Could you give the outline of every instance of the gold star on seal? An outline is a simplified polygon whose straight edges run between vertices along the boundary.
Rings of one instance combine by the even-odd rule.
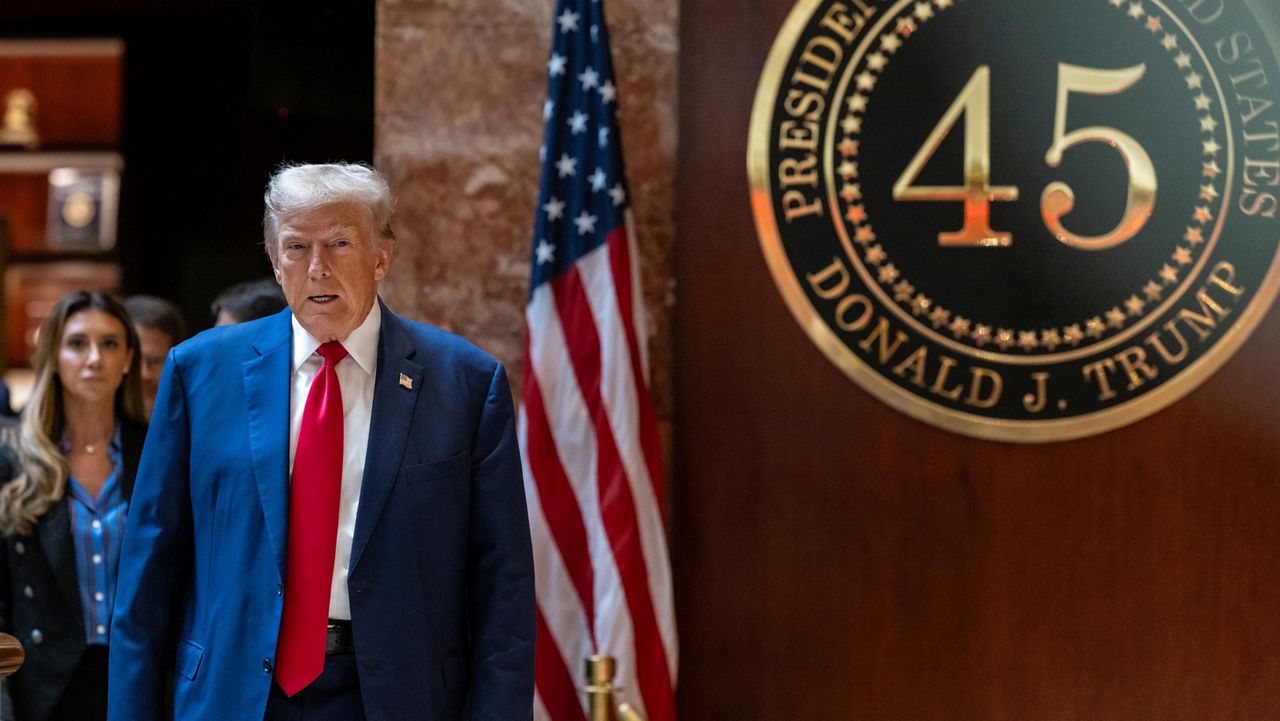
[[[1078,324],[1074,324],[1064,329],[1063,337],[1065,342],[1073,346],[1077,345],[1083,340],[1084,336],[1083,332]]]
[[[1219,123],[1211,116],[1206,116],[1200,120],[1200,124],[1202,131],[1211,133],[1218,127]]]
[[[928,313],[933,304],[932,300],[922,294],[917,294],[913,299],[911,303],[913,313],[918,316]]]
[[[1185,248],[1179,247],[1173,252],[1173,260],[1179,264],[1184,266],[1190,264],[1192,260],[1191,251]]]
[[[1191,56],[1184,51],[1175,57],[1175,62],[1180,68],[1185,69],[1189,68],[1191,65]]]
[[[1014,331],[1010,329],[999,329],[996,334],[996,344],[1003,350],[1007,350],[1015,344]]]
[[[1214,202],[1212,201],[1221,195],[1212,184],[1206,184],[1201,186],[1201,190],[1200,197],[1207,202]]]
[[[1202,92],[1193,99],[1197,110],[1208,111],[1211,106],[1211,98],[1210,98]]]
[[[860,224],[866,220],[867,215],[863,206],[859,205],[856,205],[849,208],[849,209],[846,213],[846,217],[851,223]]]
[[[934,308],[930,314],[929,319],[934,328],[941,328],[950,322],[951,312],[939,306]]]
[[[839,165],[837,171],[843,180],[849,180],[858,177],[858,163],[851,161],[845,161]]]
[[[914,8],[913,14],[922,21],[926,21],[934,17],[934,9],[926,2],[917,2]]]
[[[876,236],[871,227],[867,225],[864,225],[857,228],[855,232],[855,242],[864,245],[868,244],[876,240]]]
[[[1126,309],[1131,317],[1140,317],[1144,311],[1146,303],[1135,295],[1131,295],[1125,302]]]
[[[963,337],[969,333],[971,325],[970,320],[962,317],[957,317],[952,322],[949,327],[954,337],[958,339]]]
[[[1114,307],[1106,312],[1106,318],[1107,326],[1114,329],[1122,328],[1125,324],[1125,314],[1119,307]]]
[[[917,30],[917,26],[915,22],[912,18],[898,18],[896,32],[904,37],[908,37]]]
[[[866,96],[859,94],[854,94],[848,98],[846,102],[848,107],[849,112],[853,113],[866,111],[868,98]]]
[[[1198,245],[1204,242],[1203,232],[1201,229],[1193,227],[1188,227],[1186,234],[1184,235],[1184,239],[1193,245]]]
[[[841,122],[841,128],[845,134],[856,134],[861,132],[861,120],[855,116],[851,115],[846,115]]]
[[[1109,0],[1110,4],[1115,7],[1119,8],[1124,5],[1125,0]]]
[[[1162,22],[1160,18],[1151,15],[1146,22],[1146,27],[1153,35],[1163,31]]]
[[[955,0],[934,0],[936,7],[940,10],[944,10],[949,8],[953,6]]]
[[[1221,149],[1221,145],[1217,143],[1216,139],[1212,138],[1202,143],[1205,155],[1215,156]]]
[[[1103,335],[1105,328],[1103,321],[1099,316],[1095,316],[1085,322],[1085,335],[1092,338],[1099,338]]]
[[[888,62],[888,58],[881,53],[877,52],[867,56],[867,66],[872,70],[877,71],[882,71]]]
[[[909,301],[915,292],[914,286],[904,280],[893,286],[895,300],[902,302]]]
[[[1161,43],[1164,48],[1169,51],[1172,51],[1177,48],[1177,37],[1172,34],[1165,34]]]
[[[1054,351],[1062,342],[1059,332],[1055,327],[1051,329],[1046,329],[1041,331],[1041,344],[1049,351]]]
[[[1214,159],[1213,161],[1203,164],[1203,169],[1202,176],[1215,179],[1223,172]]]
[[[876,245],[867,249],[865,256],[865,259],[870,263],[877,266],[887,259],[887,254],[880,245]]]
[[[1175,284],[1178,280],[1178,274],[1177,270],[1168,264],[1164,264],[1159,272],[1159,276],[1167,284]]]
[[[1039,344],[1036,332],[1032,331],[1019,331],[1018,336],[1017,345],[1025,351],[1030,351],[1035,349]]]
[[[1162,288],[1153,281],[1149,281],[1142,289],[1145,295],[1150,302],[1155,302],[1159,300],[1162,295]]]
[[[882,284],[886,284],[894,282],[900,277],[900,273],[896,268],[894,264],[890,263],[881,267],[878,274],[878,279]]]
[[[1129,7],[1128,14],[1131,18],[1137,19],[1144,15],[1145,12],[1140,2],[1135,2]]]
[[[838,145],[838,148],[841,154],[846,157],[852,157],[857,155],[859,151],[859,145],[858,141],[847,138]]]
[[[1212,220],[1213,216],[1209,209],[1203,206],[1198,206],[1193,214],[1196,221],[1202,224]]]
[[[881,36],[881,40],[880,44],[882,49],[889,53],[893,53],[903,45],[902,40],[894,34],[886,34]]]
[[[858,89],[864,91],[870,91],[874,89],[877,79],[875,75],[868,71],[858,74],[855,79]]]
[[[976,344],[980,346],[984,346],[991,341],[993,330],[989,325],[978,324],[973,332],[972,337]]]
[[[842,186],[840,193],[842,198],[847,202],[851,203],[862,198],[862,193],[859,184],[846,184]]]
[[[1189,89],[1198,89],[1202,87],[1202,83],[1203,77],[1195,72],[1188,74],[1185,80]]]

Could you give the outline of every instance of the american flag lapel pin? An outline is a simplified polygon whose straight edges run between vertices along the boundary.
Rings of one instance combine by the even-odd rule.
[[[408,390],[412,390],[413,386],[413,382],[411,378],[404,373],[400,373],[399,378],[399,385],[404,388]]]

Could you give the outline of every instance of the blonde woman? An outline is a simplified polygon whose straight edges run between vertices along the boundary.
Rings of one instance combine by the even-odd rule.
[[[58,301],[40,328],[34,360],[35,381],[30,399],[17,426],[0,430],[0,454],[8,459],[14,477],[0,488],[0,629],[17,636],[26,649],[26,662],[7,685],[17,721],[93,721],[106,718],[107,648],[121,541],[136,468],[145,435],[140,380],[139,340],[125,309],[111,296],[95,292],[72,292]]]

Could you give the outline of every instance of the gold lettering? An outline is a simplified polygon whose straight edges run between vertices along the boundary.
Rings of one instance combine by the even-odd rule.
[[[1143,385],[1149,380],[1154,380],[1158,374],[1157,370],[1146,361],[1146,351],[1140,346],[1132,346],[1117,354],[1116,358],[1120,363],[1129,379],[1128,390],[1135,390]]]
[[[799,123],[793,120],[785,120],[780,123],[778,149],[783,150],[799,150],[812,153],[816,152],[818,148],[818,140],[817,136],[819,125],[815,122]]]
[[[844,294],[850,283],[849,273],[843,261],[838,256],[833,259],[832,264],[817,273],[807,274],[806,277],[814,293],[823,300],[831,300]],[[834,284],[830,283],[834,279]]]
[[[1215,44],[1219,57],[1228,64],[1236,63],[1244,54],[1252,53],[1252,41],[1248,34],[1243,32],[1237,32],[1219,41]]]
[[[966,404],[973,407],[986,409],[994,407],[1000,400],[1003,389],[1002,377],[994,370],[974,366],[971,370],[971,381],[969,394],[965,401]],[[990,381],[990,390],[984,397],[983,392],[984,381]]]
[[[889,323],[886,318],[881,317],[876,327],[859,345],[862,350],[869,353],[878,338],[879,342],[879,363],[883,365],[888,363],[895,353],[908,338],[907,334],[899,330],[895,333],[893,342],[889,343]],[[868,301],[868,315],[870,313]]]
[[[1223,0],[1181,0],[1182,4],[1187,7],[1188,12],[1198,21],[1202,24],[1207,25],[1214,23],[1219,19],[1225,10]]]
[[[825,110],[826,102],[822,94],[815,92],[805,92],[795,89],[791,89],[784,100],[783,105],[788,114],[793,117],[802,117],[810,121],[818,121]]]
[[[957,385],[950,389],[945,388],[948,378],[949,372],[958,365],[955,360],[946,356],[940,356],[940,367],[930,391],[935,394],[953,401],[958,399],[963,391],[962,385]]]
[[[819,216],[823,215],[821,199],[817,198],[811,200],[801,191],[793,189],[785,192],[782,197],[785,220],[790,223],[799,218],[815,215]]]
[[[905,360],[893,369],[893,372],[901,377],[906,378],[916,385],[923,388],[925,384],[925,369],[927,358],[927,346],[921,346]],[[913,373],[912,378],[907,378],[908,371]]]
[[[1092,374],[1100,390],[1099,401],[1106,401],[1115,397],[1117,393],[1112,389],[1107,373],[1115,373],[1115,363],[1111,358],[1106,358],[1083,367],[1084,380],[1088,382]]]
[[[1259,81],[1254,87],[1258,89],[1264,88],[1268,85],[1268,81],[1265,70],[1260,59],[1256,57],[1251,57],[1246,59],[1246,65],[1252,68],[1247,71],[1231,75],[1230,78],[1234,87],[1238,90],[1242,84],[1248,81],[1256,79]]]
[[[1258,142],[1271,142],[1272,146],[1265,150],[1269,152],[1280,152],[1280,124],[1275,121],[1268,121],[1262,124],[1270,128],[1270,132],[1244,132],[1243,135],[1246,144]]]
[[[864,329],[869,323],[872,316],[872,305],[868,297],[858,294],[854,294],[841,299],[836,308],[836,323],[841,329],[852,332],[858,332]],[[863,309],[862,314],[855,320],[851,321],[846,318],[849,311],[854,305],[861,305]]]
[[[1045,407],[1047,403],[1047,381],[1050,376],[1049,372],[1034,372],[1031,376],[1036,386],[1036,392],[1025,394],[1023,398],[1024,407],[1028,412],[1035,413],[1041,412]]]
[[[805,52],[799,57],[799,66],[811,66],[827,77],[823,82],[824,87],[828,86],[831,78],[843,58],[844,52],[840,45],[834,40],[825,36],[818,36],[811,39],[805,47]]]
[[[851,16],[848,12],[848,8],[842,3],[834,3],[825,14],[820,25],[840,37],[846,45],[853,42],[857,32],[866,24],[866,19],[863,15]]]
[[[1256,217],[1260,215],[1267,218],[1276,218],[1280,208],[1280,198],[1273,194],[1261,192],[1250,188],[1245,188],[1242,192],[1239,206],[1242,212],[1251,217]]]
[[[1195,296],[1198,302],[1201,313],[1185,308],[1179,311],[1175,321],[1184,321],[1191,330],[1195,332],[1201,342],[1205,341],[1217,326],[1214,314],[1219,320],[1229,314],[1229,310],[1225,309],[1219,305],[1210,297],[1205,289],[1201,289]]]
[[[1242,106],[1248,105],[1248,110],[1243,116],[1244,123],[1248,124],[1255,120],[1263,113],[1270,109],[1274,106],[1274,102],[1270,100],[1243,95],[1237,95],[1237,99]]]
[[[818,164],[817,157],[813,155],[808,155],[802,161],[790,158],[782,160],[778,169],[778,175],[781,188],[799,185],[805,185],[818,188],[819,182],[816,168]]]
[[[1245,288],[1233,285],[1236,275],[1234,266],[1230,262],[1222,261],[1215,265],[1209,275],[1209,283],[1216,285],[1234,296],[1239,297],[1245,292]]]
[[[1189,353],[1189,345],[1178,327],[1175,319],[1166,323],[1163,327],[1175,336],[1179,344],[1179,350],[1175,353],[1170,353],[1164,342],[1160,337],[1160,332],[1153,333],[1146,338],[1145,342],[1159,353],[1164,362],[1169,365],[1176,365],[1186,359]]]
[[[1249,186],[1255,186],[1263,184],[1269,187],[1280,187],[1280,160],[1259,160],[1245,156],[1244,161],[1244,170],[1243,174],[1245,184]]]

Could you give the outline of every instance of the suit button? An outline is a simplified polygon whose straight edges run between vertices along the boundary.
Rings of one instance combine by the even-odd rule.
[[[272,672],[272,663],[270,658],[264,658],[262,664],[263,669],[266,674],[270,675]]]
[[[278,582],[276,588],[276,593],[278,597],[283,595],[283,587],[282,583]]]
[[[40,645],[43,641],[43,633],[38,629],[33,629],[30,634],[31,641],[35,644]]]
[[[28,585],[23,587],[23,594],[27,599],[31,599],[35,597],[34,591],[31,586]]]
[[[19,555],[23,555],[25,552],[25,546],[22,541],[18,541],[14,543],[14,548],[15,552]]]

